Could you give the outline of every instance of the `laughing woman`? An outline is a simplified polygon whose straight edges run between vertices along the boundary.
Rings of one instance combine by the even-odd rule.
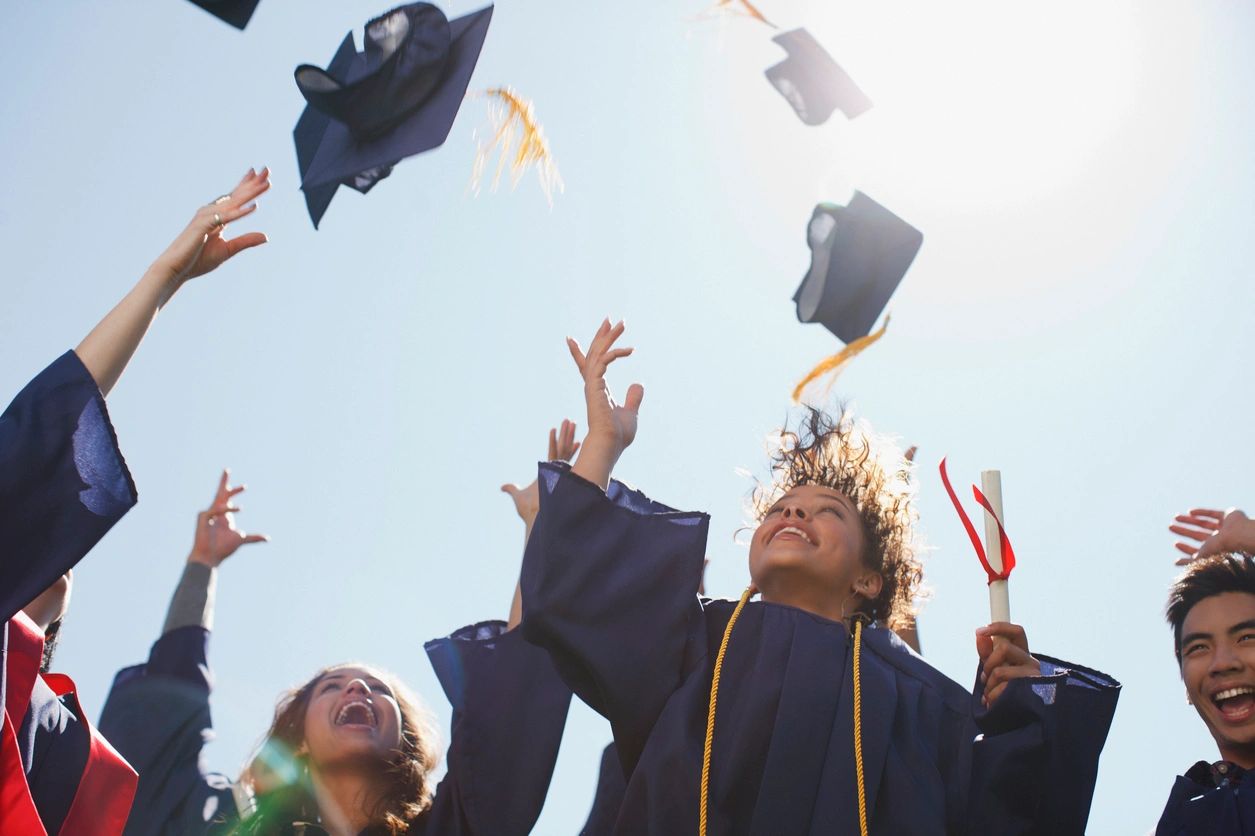
[[[605,322],[584,354],[572,340],[569,347],[583,378],[589,429],[575,466],[541,465],[540,508],[526,552],[522,579],[524,635],[551,652],[561,674],[578,696],[610,721],[628,787],[613,830],[617,834],[733,833],[936,834],[1083,834],[1101,750],[1115,706],[1119,685],[1097,672],[1030,654],[1023,628],[994,623],[976,632],[981,668],[972,694],[909,650],[888,628],[907,620],[921,571],[915,552],[912,498],[904,458],[844,416],[835,420],[812,410],[797,433],[783,433],[773,464],[774,480],[758,493],[759,520],[749,550],[750,586],[739,602],[698,598],[709,518],[703,513],[678,513],[609,478],[615,463],[635,436],[643,389],[632,386],[622,407],[610,398],[604,378],[608,365],[632,351],[613,347],[624,328]]]
[[[140,774],[139,790],[126,833],[130,836],[154,834],[257,834],[261,836],[336,836],[421,834],[506,836],[529,833],[544,803],[571,697],[546,655],[500,621],[481,622],[424,645],[453,711],[447,775],[436,786],[432,773],[441,757],[438,739],[418,701],[397,677],[370,665],[355,663],[326,667],[281,698],[261,748],[237,783],[203,769],[200,752],[211,733],[209,702],[211,687],[207,651],[218,568],[243,545],[265,539],[236,529],[234,499],[244,488],[230,486],[224,472],[212,506],[198,517],[194,543],[162,631],[146,662],[117,674],[100,725]]]

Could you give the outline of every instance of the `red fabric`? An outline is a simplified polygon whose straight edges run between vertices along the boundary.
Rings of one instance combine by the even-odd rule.
[[[1015,556],[1008,536],[988,500],[976,486],[972,486],[973,492],[977,501],[990,515],[995,520],[999,533],[1003,566],[1001,572],[995,571],[989,562],[982,541],[969,517],[963,508],[950,482],[946,468],[946,461],[944,457],[940,464],[940,473],[943,484],[965,528],[979,559],[987,574],[989,584],[999,580],[1007,580],[1015,564]]]
[[[44,639],[42,631],[20,612],[9,623],[9,649],[5,672],[6,684],[4,728],[0,733],[0,833],[24,836],[48,836],[30,794],[15,733],[25,715],[42,659]],[[73,680],[62,674],[47,674],[42,678],[57,695],[70,697],[76,715],[89,734],[89,755],[73,801],[60,830],[69,836],[121,836],[137,786],[137,773],[90,724],[78,701]]]

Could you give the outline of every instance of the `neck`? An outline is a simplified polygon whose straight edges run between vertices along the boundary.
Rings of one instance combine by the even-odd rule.
[[[856,612],[865,601],[861,596],[853,595],[842,601],[838,595],[834,595],[830,587],[815,583],[813,579],[802,577],[772,578],[758,586],[763,601],[794,607],[830,620],[843,622]]]
[[[363,770],[350,768],[310,772],[322,825],[330,836],[357,836],[372,823],[370,814],[380,796],[377,778]]]
[[[1233,763],[1246,770],[1255,769],[1255,744],[1243,745],[1231,745],[1221,744],[1219,747],[1221,759]]]

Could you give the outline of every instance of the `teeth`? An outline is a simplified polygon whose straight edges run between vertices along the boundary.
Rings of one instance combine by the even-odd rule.
[[[800,536],[805,542],[810,543],[812,542],[809,536],[802,530],[796,527],[789,526],[781,529],[773,536],[773,540],[782,534],[791,533]]]
[[[1220,701],[1243,695],[1251,694],[1255,694],[1255,688],[1243,686],[1229,689],[1225,691],[1218,693],[1213,696],[1213,700]]]
[[[369,703],[362,701],[356,701],[347,704],[340,709],[335,721],[337,725],[344,724],[347,720],[349,709],[356,706],[360,706],[366,709],[370,716],[370,725],[377,725],[377,718],[374,709]]]

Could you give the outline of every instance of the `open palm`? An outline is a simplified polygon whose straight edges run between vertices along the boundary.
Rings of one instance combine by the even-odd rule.
[[[224,470],[213,502],[210,508],[198,514],[195,538],[189,561],[202,563],[216,568],[242,546],[248,544],[269,541],[266,535],[248,534],[236,528],[234,514],[239,512],[240,508],[232,504],[233,498],[245,490],[244,486],[230,487],[229,482],[229,471]]]

